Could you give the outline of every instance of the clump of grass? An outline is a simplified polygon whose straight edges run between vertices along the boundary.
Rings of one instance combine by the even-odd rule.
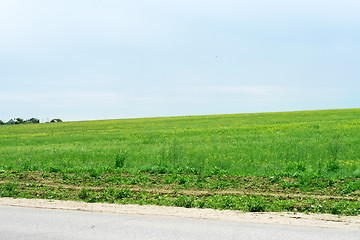
[[[124,153],[119,153],[121,154],[116,155],[115,160],[115,168],[123,168],[125,164],[125,160],[126,158]]]
[[[339,134],[337,134],[332,137],[329,143],[329,152],[330,158],[328,162],[327,163],[326,167],[329,172],[335,172],[341,168],[339,161],[338,163],[338,158],[339,152],[341,148],[341,139]]]
[[[193,196],[185,196],[181,195],[177,197],[174,201],[175,206],[180,207],[191,208],[195,206],[195,197]]]
[[[255,197],[253,196],[248,199],[247,206],[249,212],[264,212],[266,210],[266,206],[264,200],[261,198]]]
[[[79,192],[78,197],[83,200],[84,200],[88,199],[91,195],[91,194],[90,190],[89,190],[85,188],[81,188],[83,189]]]
[[[16,188],[16,184],[12,183],[6,183],[1,190],[0,195],[0,197],[10,197],[17,196],[18,194],[18,192]]]

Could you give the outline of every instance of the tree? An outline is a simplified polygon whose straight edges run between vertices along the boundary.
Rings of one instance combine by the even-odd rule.
[[[15,121],[16,119],[15,124],[22,124],[26,122],[21,118],[16,118]]]
[[[36,118],[32,118],[27,121],[30,123],[40,123],[39,119]]]
[[[4,125],[5,124],[1,119],[0,121],[0,125]]]
[[[64,122],[60,119],[53,119],[49,122]]]

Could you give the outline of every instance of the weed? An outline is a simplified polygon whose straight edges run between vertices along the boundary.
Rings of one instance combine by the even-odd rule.
[[[132,193],[129,189],[123,188],[125,189],[118,189],[114,191],[114,197],[117,199],[121,199],[130,197],[132,194]]]
[[[329,152],[330,158],[326,166],[328,171],[331,172],[335,172],[340,169],[340,164],[338,161],[338,155],[342,144],[341,139],[339,134],[335,135],[334,135],[329,143]]]
[[[341,139],[339,134],[335,134],[337,135],[334,135],[329,143],[329,153],[332,160],[334,161],[338,160],[338,156],[340,148],[341,148],[341,143],[342,145]]]
[[[278,176],[272,176],[268,178],[269,182],[272,183],[279,183],[280,181],[280,177]]]
[[[224,189],[229,188],[232,184],[226,181],[213,181],[209,184],[209,188],[212,189]]]
[[[176,138],[174,138],[172,146],[172,158],[173,168],[176,168],[177,160],[178,157],[177,150]]]
[[[86,189],[87,188],[82,188],[82,189],[78,195],[79,198],[85,200],[91,196],[91,194],[90,190]]]
[[[210,174],[212,175],[216,175],[220,177],[225,176],[228,174],[228,171],[227,171],[216,166],[210,170]]]
[[[331,172],[335,172],[339,170],[340,168],[341,167],[339,162],[333,159],[331,159],[327,162],[326,167],[327,171]]]
[[[164,174],[169,172],[168,168],[164,166],[163,166],[156,165],[152,166],[144,172],[154,173],[153,174],[155,173],[156,174]]]
[[[116,155],[115,160],[115,168],[123,168],[125,164],[125,154],[123,153]]]
[[[57,166],[50,166],[48,171],[51,173],[57,173],[61,172],[61,168]]]
[[[0,197],[13,197],[18,195],[18,192],[16,188],[16,184],[12,183],[6,183],[1,190],[0,195]]]
[[[183,185],[187,183],[187,178],[184,176],[182,176],[178,179],[178,183],[181,185]]]
[[[345,181],[343,185],[342,183],[342,188],[341,186],[338,190],[339,193],[343,195],[344,194],[348,194],[358,190],[360,190],[360,181],[348,180],[349,181]]]
[[[99,179],[101,176],[101,171],[98,169],[91,168],[89,171],[89,175],[91,178],[95,178]]]
[[[181,195],[177,197],[174,201],[175,206],[180,207],[190,208],[195,206],[195,197],[193,196],[185,196]]]
[[[251,212],[264,212],[266,210],[266,206],[264,200],[262,198],[254,197],[250,197],[248,200],[247,205],[248,211]]]
[[[356,178],[360,178],[360,168],[357,168],[357,169],[353,171],[353,177]]]

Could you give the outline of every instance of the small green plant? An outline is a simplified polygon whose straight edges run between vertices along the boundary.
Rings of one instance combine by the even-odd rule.
[[[1,189],[0,193],[0,197],[12,197],[17,195],[18,193],[16,189],[16,185],[13,183],[6,183],[3,188],[4,189]]]
[[[339,162],[333,159],[331,159],[327,162],[326,167],[327,171],[331,172],[335,172],[339,170],[340,168],[341,167]]]
[[[61,172],[61,168],[57,166],[50,166],[48,171],[51,173],[56,173]]]
[[[147,171],[147,172],[160,174],[164,174],[168,172],[169,171],[165,166],[159,165],[153,165],[155,166],[151,166]]]
[[[340,164],[338,161],[338,156],[341,146],[342,143],[341,142],[340,136],[338,133],[336,136],[335,134],[329,143],[329,152],[330,158],[328,162],[327,163],[326,167],[329,172],[334,172],[340,169]]]
[[[121,199],[130,197],[132,194],[131,190],[130,190],[126,188],[122,189],[116,189],[114,192],[114,197],[117,199]]]
[[[338,192],[343,195],[344,194],[348,194],[353,192],[356,191],[360,190],[360,181],[348,180],[341,185],[343,186],[338,189]]]
[[[216,175],[220,177],[226,176],[228,173],[226,170],[222,169],[219,167],[216,166],[210,170],[210,174],[212,175]]]
[[[84,200],[85,200],[91,196],[90,190],[86,189],[87,188],[82,188],[82,189],[78,195],[79,197],[80,198]]]
[[[123,168],[125,164],[125,159],[126,159],[124,154],[122,153],[123,154],[118,154],[115,159],[115,168]]]
[[[195,197],[193,196],[185,196],[182,195],[178,196],[174,201],[175,206],[189,208],[194,207],[195,203]]]
[[[353,171],[353,177],[358,178],[360,178],[360,168],[357,168],[357,169]]]
[[[91,168],[89,172],[90,177],[93,178],[99,179],[101,177],[101,173],[99,169],[97,169]]]
[[[266,210],[266,206],[264,200],[258,197],[253,196],[255,197],[250,197],[247,203],[248,211],[251,212],[264,212]]]
[[[178,155],[177,153],[177,149],[176,138],[174,138],[172,146],[172,156],[173,168],[175,169],[176,167]]]
[[[280,181],[280,177],[278,176],[270,176],[272,177],[268,177],[269,182],[272,183],[279,183]]]
[[[287,165],[286,170],[287,171],[295,173],[296,172],[302,172],[306,171],[306,163],[303,161],[298,160],[298,161],[290,163]]]
[[[179,185],[186,185],[189,181],[188,177],[185,175],[183,175],[179,177],[178,180]]]

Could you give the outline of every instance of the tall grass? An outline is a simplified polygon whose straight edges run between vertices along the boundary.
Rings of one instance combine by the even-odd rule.
[[[360,109],[347,109],[345,110],[334,110],[246,114],[136,119],[72,122],[25,125],[0,126],[0,168],[39,170],[45,171],[71,169],[100,169],[111,168],[142,169],[157,166],[168,168],[189,167],[201,171],[206,171],[215,167],[226,170],[233,174],[251,176],[268,176],[276,174],[295,174],[299,172],[323,174],[341,177],[360,175]]]

